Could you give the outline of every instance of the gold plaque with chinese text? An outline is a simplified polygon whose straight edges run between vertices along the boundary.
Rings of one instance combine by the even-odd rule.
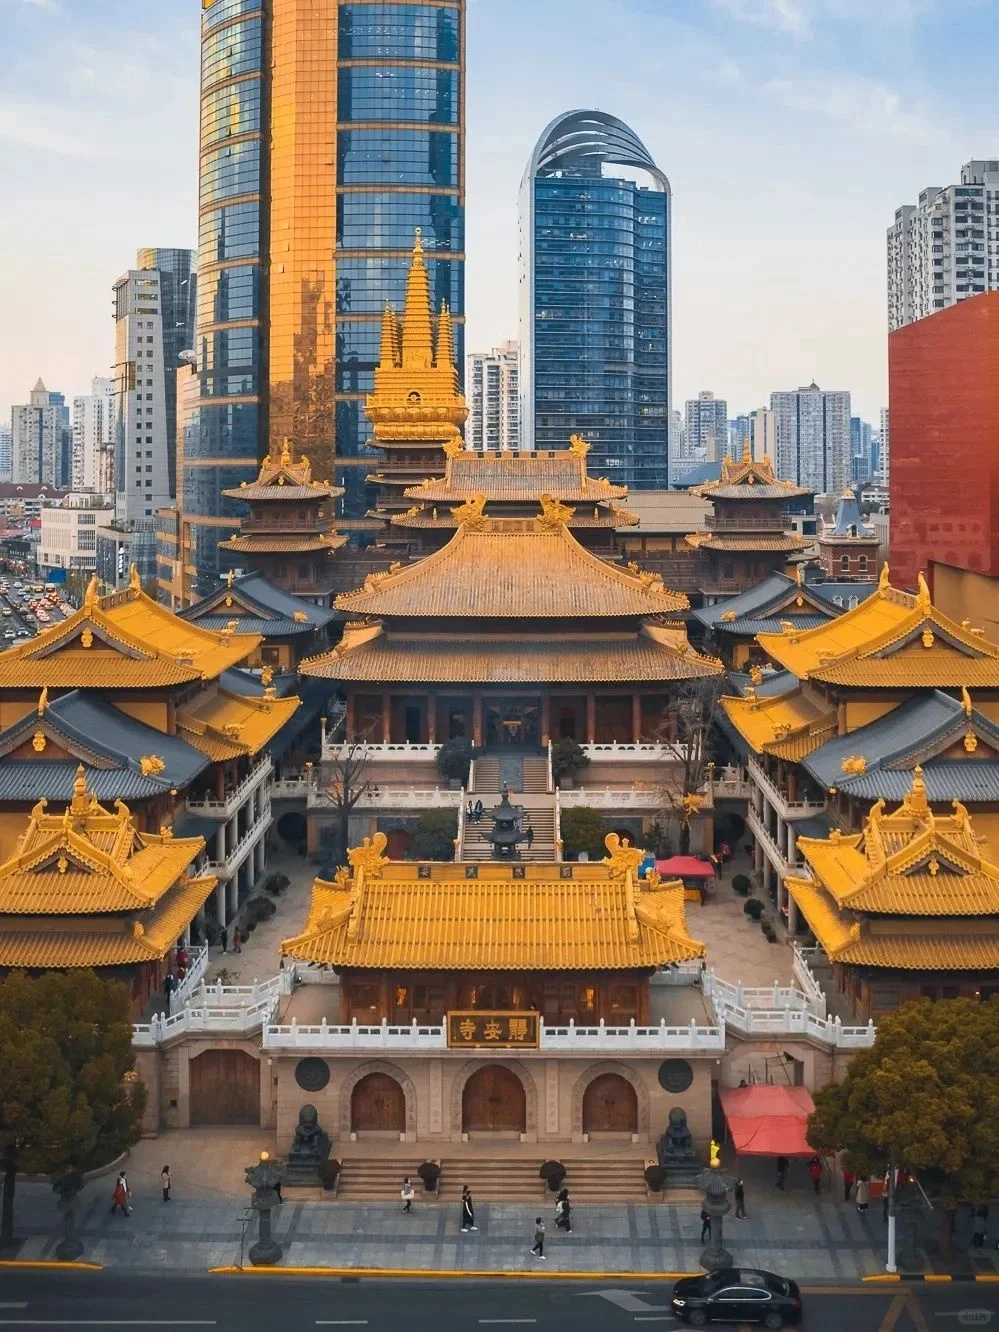
[[[447,1015],[447,1042],[449,1048],[538,1048],[540,1036],[540,1014],[536,1012],[521,1012],[472,1010],[468,1011],[449,1011]]]

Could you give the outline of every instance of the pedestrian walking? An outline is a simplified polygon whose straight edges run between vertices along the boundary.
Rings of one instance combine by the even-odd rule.
[[[119,1208],[125,1216],[130,1216],[129,1195],[125,1174],[123,1172],[118,1175],[113,1191],[110,1211],[113,1216]]]
[[[740,1177],[736,1182],[734,1190],[735,1209],[735,1219],[746,1219],[745,1202],[745,1193],[744,1182]]]
[[[557,1196],[555,1210],[556,1229],[560,1229],[571,1234],[571,1206],[567,1187],[563,1188]]]
[[[530,1250],[532,1254],[540,1259],[545,1259],[544,1251],[545,1227],[542,1219],[540,1216],[536,1218],[535,1224],[534,1243]]]
[[[168,1003],[175,988],[175,983],[173,973],[168,971],[163,980],[162,985],[164,996]]]
[[[700,1241],[703,1243],[710,1239],[711,1221],[710,1215],[703,1207],[700,1214],[701,1224],[701,1232]]]
[[[403,1202],[402,1212],[407,1213],[411,1213],[412,1209],[412,1204],[415,1194],[415,1190],[412,1184],[410,1177],[405,1177],[401,1189],[401,1195]]]
[[[532,825],[528,823],[525,833],[528,850],[530,850],[533,844],[535,834]]]
[[[843,1198],[844,1203],[849,1202],[851,1191],[855,1183],[855,1173],[848,1168],[844,1167],[842,1176],[843,1180],[844,1195]]]
[[[857,1211],[861,1214],[865,1214],[868,1209],[870,1193],[870,1185],[867,1176],[862,1176],[856,1181],[855,1195]]]
[[[161,1172],[162,1201],[166,1202],[170,1202],[171,1178],[169,1165],[165,1165]]]
[[[468,1185],[463,1185],[461,1200],[461,1232],[477,1231],[478,1227],[475,1224],[475,1217],[473,1199]]]
[[[233,949],[235,953],[239,954],[241,951],[242,936],[238,926],[234,926],[233,931]]]
[[[786,1179],[789,1166],[789,1159],[785,1156],[781,1155],[776,1158],[776,1167],[777,1173],[776,1186],[780,1191],[785,1191],[786,1185]]]
[[[223,925],[220,936],[221,951],[226,954],[228,950],[227,935],[227,931]]]
[[[822,1169],[821,1162],[818,1157],[812,1157],[807,1166],[809,1176],[813,1184],[814,1192],[819,1195],[821,1189]]]
[[[985,1243],[988,1226],[989,1207],[985,1204],[974,1208],[973,1219],[973,1247],[982,1248]]]

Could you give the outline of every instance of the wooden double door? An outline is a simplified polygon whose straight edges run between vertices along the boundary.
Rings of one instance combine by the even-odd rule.
[[[589,1083],[584,1092],[582,1108],[582,1128],[584,1133],[591,1134],[596,1133],[628,1135],[637,1133],[637,1097],[634,1087],[623,1077],[612,1072],[599,1076]]]
[[[227,1125],[260,1125],[260,1062],[244,1050],[206,1050],[189,1063],[190,1126]]]
[[[526,1095],[523,1085],[514,1071],[500,1064],[489,1064],[476,1071],[466,1082],[462,1096],[462,1131],[467,1132],[490,1133],[526,1133]]]
[[[374,1071],[361,1079],[354,1087],[351,1096],[351,1131],[356,1132],[378,1132],[398,1134],[406,1131],[406,1115],[405,1094],[400,1084],[390,1075]]]

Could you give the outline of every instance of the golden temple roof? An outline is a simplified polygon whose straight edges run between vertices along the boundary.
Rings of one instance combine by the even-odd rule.
[[[405,968],[409,970],[517,970],[643,969],[703,957],[704,947],[687,934],[682,882],[636,877],[643,853],[620,845],[614,833],[607,836],[608,855],[603,862],[571,866],[571,877],[561,877],[566,867],[555,863],[481,864],[472,879],[465,864],[391,862],[384,857],[386,835],[379,833],[348,854],[353,871],[341,870],[336,881],[315,880],[309,917],[301,935],[282,942],[283,955],[342,968]]]
[[[585,549],[569,532],[564,521],[553,519],[487,519],[483,514],[484,497],[478,496],[455,512],[460,522],[457,532],[440,550],[394,571],[369,575],[362,589],[338,596],[335,605],[340,609],[362,615],[499,618],[556,618],[670,615],[689,606],[686,595],[666,589],[660,575],[612,565]]]
[[[378,624],[358,629],[348,623],[341,641],[332,651],[300,663],[301,675],[354,682],[470,683],[551,683],[653,681],[685,679],[721,674],[723,667],[719,660],[699,654],[690,645],[683,627],[646,625],[632,634],[545,636],[539,639],[477,636],[474,641],[444,635],[402,636]]]
[[[483,492],[488,502],[512,501],[535,502],[543,492],[563,502],[596,503],[627,497],[628,487],[613,484],[606,478],[594,478],[587,474],[587,446],[581,441],[567,449],[548,452],[521,451],[479,452],[466,449],[447,457],[444,477],[413,485],[404,492],[407,499],[432,503],[453,503]]]
[[[349,540],[345,535],[334,532],[322,533],[252,532],[247,534],[235,533],[231,538],[218,542],[219,549],[239,553],[301,553],[325,550],[331,552],[341,548]]]
[[[0,915],[45,915],[105,913],[151,907],[168,891],[205,846],[203,837],[176,839],[169,832],[159,834],[139,833],[128,808],[119,801],[112,812],[101,806],[86,785],[83,765],[78,766],[73,798],[62,814],[47,814],[45,800],[34,806],[13,854],[0,866]]]
[[[793,689],[784,695],[757,697],[753,688],[744,697],[724,696],[721,702],[727,716],[755,753],[770,753],[789,760],[799,761],[828,740],[837,727],[837,711],[811,699],[799,689]]]
[[[750,440],[744,440],[742,457],[737,461],[727,455],[722,459],[721,472],[717,480],[692,488],[692,492],[706,499],[783,500],[810,494],[808,489],[778,478],[773,469],[772,459],[765,455],[759,462],[752,459]]]
[[[82,607],[65,620],[46,629],[35,638],[17,644],[0,653],[0,688],[147,688],[213,679],[245,659],[262,640],[260,635],[239,635],[205,630],[178,617],[143,593],[134,568],[128,589],[103,597],[97,595],[97,577],[92,579]]]
[[[967,622],[959,625],[933,606],[923,576],[919,576],[920,589],[914,596],[889,586],[886,566],[882,573],[877,592],[838,617],[812,629],[758,635],[759,645],[774,659],[798,676],[834,684],[874,687],[905,688],[999,687],[999,647],[974,631]]]
[[[380,446],[460,443],[460,428],[468,414],[465,397],[461,394],[455,361],[452,317],[445,303],[435,321],[431,313],[430,284],[423,253],[421,229],[417,228],[407,284],[403,319],[387,304],[383,315],[379,364],[374,371],[374,391],[365,399],[365,411],[374,428],[374,445]]]
[[[214,761],[219,761],[258,753],[293,715],[300,705],[300,699],[294,696],[279,698],[272,696],[273,690],[266,691],[264,696],[233,694],[221,688],[202,694],[177,711],[177,727],[180,737]]]
[[[294,462],[290,442],[286,438],[281,454],[270,453],[263,461],[256,482],[242,483],[240,487],[223,491],[223,496],[246,501],[315,502],[343,495],[343,488],[333,486],[330,482],[313,481],[309,457],[303,456]]]
[[[779,534],[767,533],[745,535],[721,533],[712,530],[686,535],[686,542],[695,549],[738,552],[755,551],[765,551],[793,553],[804,550],[806,543],[803,538],[794,533],[783,533]]]

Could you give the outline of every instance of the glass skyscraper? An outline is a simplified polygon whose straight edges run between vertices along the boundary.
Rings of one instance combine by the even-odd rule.
[[[202,592],[214,585],[218,574],[217,541],[232,532],[237,514],[220,492],[254,476],[261,456],[290,438],[297,453],[309,455],[315,476],[345,484],[344,513],[359,520],[368,506],[365,479],[372,458],[362,400],[372,387],[384,303],[401,305],[416,226],[421,226],[436,308],[446,299],[453,312],[459,366],[463,363],[464,279],[464,0],[213,0],[203,8],[197,353],[198,397],[184,419],[181,502]]]
[[[565,448],[571,433],[580,433],[591,443],[590,470],[635,489],[664,488],[668,480],[668,441],[671,399],[670,185],[636,135],[621,121],[605,113],[576,110],[560,116],[547,127],[534,149],[522,182],[520,200],[520,308],[522,448],[542,450]],[[612,170],[621,166],[644,178],[638,182]]]

